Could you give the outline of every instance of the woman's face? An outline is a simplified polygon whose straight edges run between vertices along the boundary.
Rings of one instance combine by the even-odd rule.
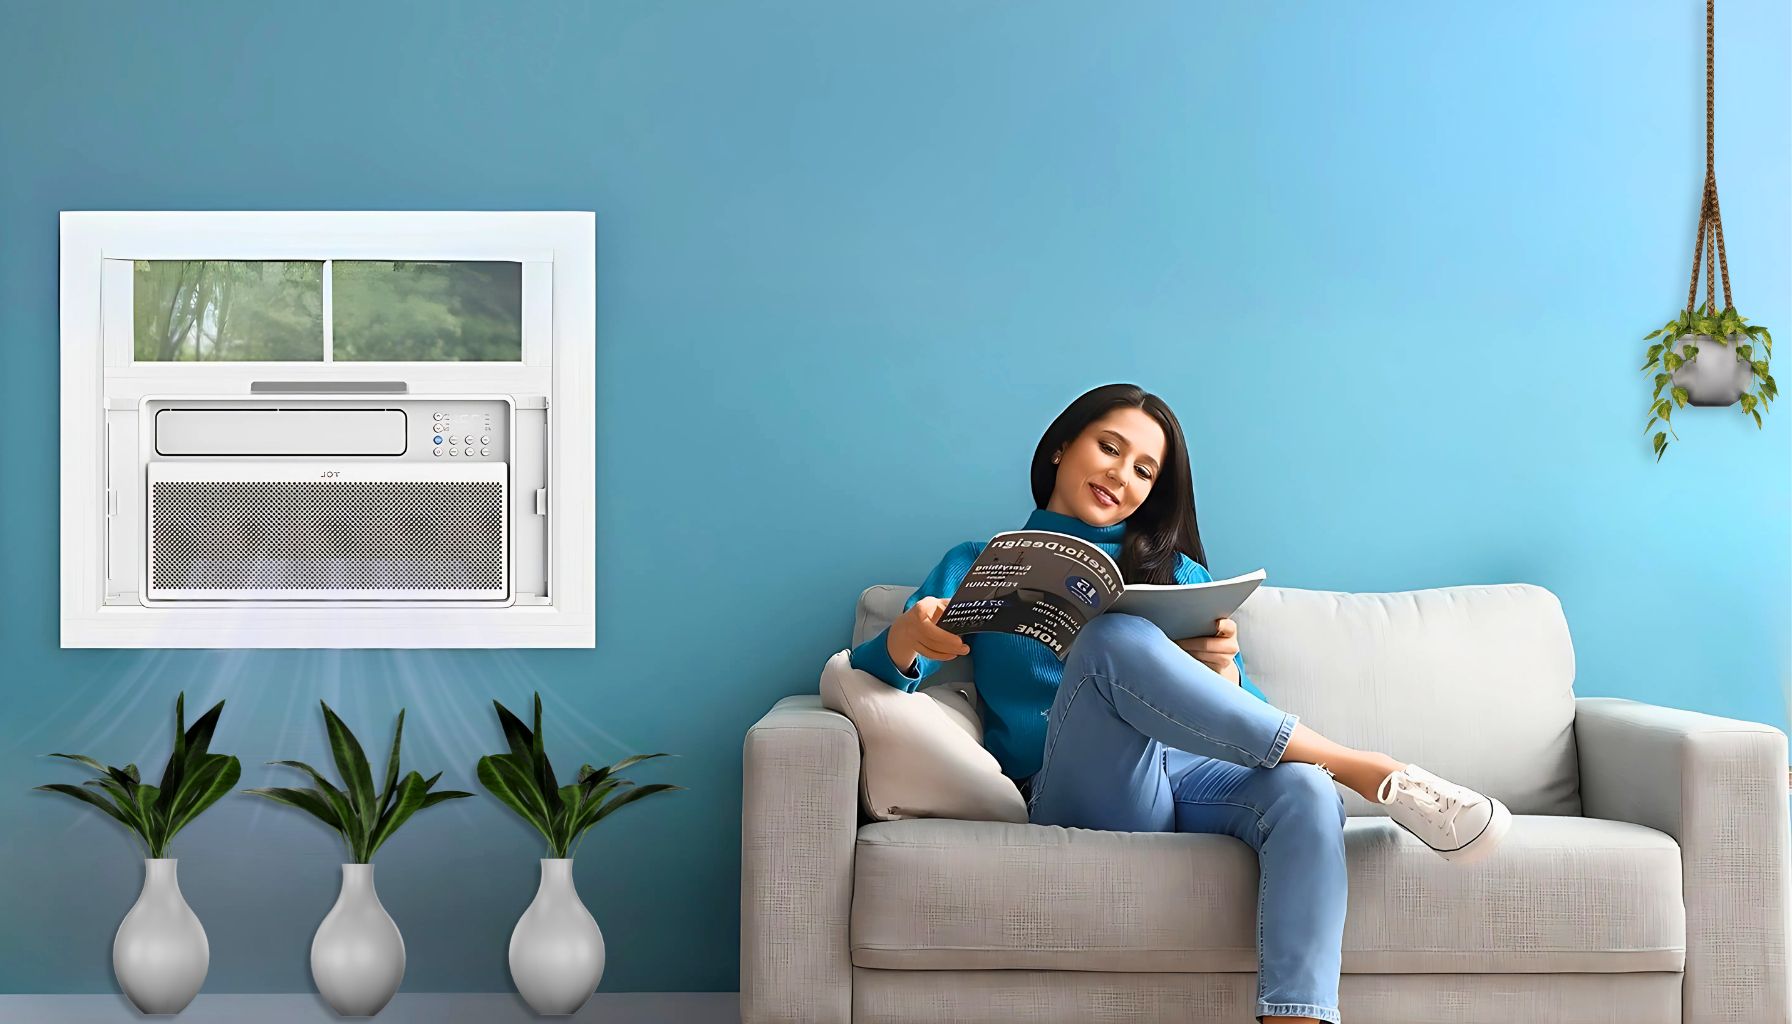
[[[1047,510],[1076,517],[1093,526],[1110,526],[1125,519],[1142,504],[1154,484],[1165,456],[1166,437],[1158,422],[1141,408],[1119,407],[1090,423],[1083,432],[1060,452],[1054,491]]]

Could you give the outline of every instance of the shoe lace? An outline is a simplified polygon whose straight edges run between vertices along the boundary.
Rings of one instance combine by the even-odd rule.
[[[1462,801],[1455,795],[1441,791],[1429,783],[1410,776],[1403,771],[1394,773],[1385,778],[1378,788],[1377,797],[1384,804],[1405,797],[1409,803],[1430,813],[1437,821],[1441,830],[1453,829],[1457,817],[1463,809]]]

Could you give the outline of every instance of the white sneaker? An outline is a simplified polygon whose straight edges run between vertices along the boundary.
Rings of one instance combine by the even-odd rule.
[[[1443,779],[1413,764],[1384,778],[1376,794],[1380,803],[1386,806],[1390,818],[1448,861],[1467,864],[1487,856],[1498,846],[1511,826],[1511,814],[1500,801]]]

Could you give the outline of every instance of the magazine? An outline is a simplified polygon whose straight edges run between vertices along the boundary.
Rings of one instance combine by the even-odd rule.
[[[1139,615],[1155,623],[1173,640],[1214,635],[1217,620],[1230,616],[1267,576],[1264,569],[1223,580],[1194,584],[1124,584],[1118,563],[1095,543],[1054,531],[1022,530],[996,534],[977,557],[937,621],[941,627],[957,635],[984,632],[1011,633],[1040,640],[1062,661],[1082,627],[1106,610]]]

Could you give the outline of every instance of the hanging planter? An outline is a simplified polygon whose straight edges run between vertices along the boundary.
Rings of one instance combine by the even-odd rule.
[[[1653,433],[1652,444],[1658,462],[1668,443],[1673,408],[1688,406],[1726,406],[1739,403],[1742,412],[1763,427],[1762,414],[1778,391],[1769,369],[1772,339],[1766,327],[1749,325],[1733,306],[1714,167],[1714,0],[1707,0],[1707,173],[1704,182],[1689,292],[1683,312],[1643,340],[1664,339],[1649,347],[1642,372],[1654,372],[1654,388],[1645,435],[1659,422],[1668,429]],[[1706,279],[1706,302],[1694,309],[1702,261]],[[1722,276],[1723,308],[1717,308],[1716,280]]]

